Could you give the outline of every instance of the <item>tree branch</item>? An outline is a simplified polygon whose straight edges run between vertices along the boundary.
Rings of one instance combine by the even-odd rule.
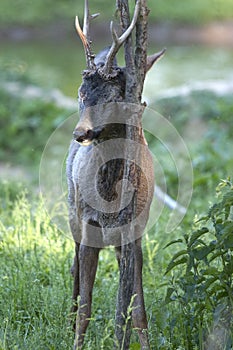
[[[144,83],[146,73],[147,65],[147,46],[148,36],[147,32],[148,22],[148,17],[149,11],[147,7],[147,0],[141,0],[141,9],[138,18],[136,26],[136,40],[135,59],[135,63],[137,78],[137,97],[138,101],[141,101],[141,99]]]

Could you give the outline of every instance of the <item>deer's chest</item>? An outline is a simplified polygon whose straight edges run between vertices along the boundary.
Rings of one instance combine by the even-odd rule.
[[[112,213],[119,209],[119,202],[121,198],[121,188],[124,169],[124,160],[120,159],[109,159],[104,156],[102,152],[98,152],[98,150],[94,150],[95,146],[89,146],[87,147],[80,147],[77,152],[73,162],[72,177],[79,195],[79,199],[82,207],[88,205],[97,210]]]

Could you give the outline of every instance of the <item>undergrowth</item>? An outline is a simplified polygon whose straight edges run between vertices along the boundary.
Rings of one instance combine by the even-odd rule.
[[[231,349],[232,301],[233,244],[232,239],[233,217],[232,219],[233,189],[230,179],[221,182],[217,189],[217,200],[204,215],[195,216],[188,224],[182,224],[173,234],[173,239],[163,234],[170,211],[166,209],[159,221],[143,238],[144,263],[144,288],[149,325],[149,333],[152,349],[170,350],[205,349],[205,344],[215,344],[220,340],[226,344],[225,350]],[[17,185],[13,186],[5,182],[0,185],[1,200],[0,245],[1,274],[0,285],[1,298],[0,303],[0,346],[0,350],[25,349],[66,349],[72,347],[74,335],[69,322],[70,316],[72,281],[69,271],[73,257],[73,243],[70,237],[59,230],[47,215],[42,198],[28,193]],[[85,342],[85,349],[113,349],[115,306],[119,274],[113,248],[101,251],[93,298],[93,311]],[[131,349],[140,349],[136,331],[133,331]]]
[[[28,197],[24,191],[15,195],[13,186],[9,189],[8,184],[1,184],[1,197],[5,204],[1,207],[0,238],[1,279],[0,286],[1,293],[0,306],[1,329],[0,334],[0,349],[65,349],[68,341],[72,336],[68,321],[68,316],[70,293],[70,279],[68,274],[71,257],[70,241],[64,238],[52,223],[44,209],[42,200],[35,201],[32,206]]]
[[[233,281],[232,277],[233,271],[233,217],[232,213],[233,203],[233,186],[230,179],[221,182],[217,188],[218,201],[211,206],[206,215],[201,217],[194,221],[193,230],[189,233],[185,233],[183,238],[171,241],[166,247],[176,245],[176,252],[173,256],[166,269],[166,274],[171,273],[167,293],[165,300],[165,304],[173,303],[178,311],[179,324],[183,324],[185,328],[182,339],[185,349],[232,349],[232,320],[233,299],[232,295]]]

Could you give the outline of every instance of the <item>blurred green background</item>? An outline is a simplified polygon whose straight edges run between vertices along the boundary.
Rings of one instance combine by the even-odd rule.
[[[232,19],[233,5],[231,0],[198,0],[194,1],[190,0],[185,1],[179,0],[156,0],[158,1],[148,0],[148,4],[151,11],[151,21],[168,21],[184,23],[192,23],[196,24],[205,23],[206,21]],[[2,0],[0,18],[1,24],[21,24],[36,25],[40,23],[43,24],[60,20],[66,20],[73,17],[75,13],[82,13],[83,7],[82,1],[69,0],[65,1],[59,0],[55,2],[51,0],[50,1],[40,0],[34,2],[30,0],[19,0],[15,1],[11,0]],[[110,1],[98,0],[93,0],[89,2],[94,12],[100,12],[103,18],[108,19],[114,14],[113,7]],[[107,2],[110,6],[105,6]],[[133,5],[133,1],[129,2]]]
[[[44,145],[50,133],[66,116],[66,111],[60,108],[51,96],[59,91],[73,99],[72,111],[77,109],[76,100],[78,87],[81,81],[81,71],[86,67],[82,45],[74,29],[74,16],[78,13],[82,21],[83,9],[83,2],[71,0],[67,1],[32,1],[26,0],[10,1],[2,0],[0,15],[0,33],[1,49],[0,64],[1,94],[0,117],[0,133],[1,139],[0,162],[25,164],[38,163]],[[150,9],[149,24],[149,53],[156,52],[167,46],[167,52],[164,58],[149,72],[145,82],[144,97],[148,103],[158,106],[157,102],[168,89],[186,85],[191,86],[197,82],[224,81],[228,82],[232,80],[233,44],[232,25],[233,3],[229,0],[207,0],[201,1],[161,0],[155,1],[149,0],[148,5]],[[102,48],[111,43],[111,37],[109,31],[109,21],[114,18],[115,6],[115,1],[108,2],[110,6],[106,6],[106,1],[89,1],[91,13],[100,12],[101,14],[92,24],[93,51],[97,52]],[[34,86],[42,90],[33,99],[33,90]],[[118,56],[119,64],[124,64],[121,50]],[[175,121],[174,113],[169,109],[170,116]],[[129,3],[133,7],[134,1]]]

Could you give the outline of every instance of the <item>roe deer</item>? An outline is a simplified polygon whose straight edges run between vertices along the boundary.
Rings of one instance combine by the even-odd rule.
[[[89,33],[89,22],[94,16],[89,15],[88,1],[86,0],[83,31],[76,16],[76,29],[84,45],[87,67],[83,74],[83,81],[79,90],[79,105],[80,119],[74,130],[67,161],[68,194],[70,226],[75,243],[75,256],[72,271],[74,279],[72,312],[77,312],[74,349],[82,349],[84,337],[91,315],[92,291],[96,273],[100,248],[114,244],[120,272],[120,276],[116,311],[115,346],[121,349],[129,349],[130,335],[130,324],[127,320],[128,308],[131,304],[133,326],[137,329],[142,349],[150,349],[142,284],[142,259],[141,238],[148,219],[149,210],[154,190],[153,162],[142,130],[141,119],[145,104],[141,104],[141,97],[146,71],[163,55],[164,51],[147,57],[146,52],[148,11],[145,0],[137,0],[132,20],[130,20],[128,0],[117,0],[123,34],[119,38],[111,22],[112,46],[103,50],[96,57],[92,54]],[[126,67],[118,67],[115,57],[122,43],[124,46]],[[135,52],[130,36],[136,27]]]

